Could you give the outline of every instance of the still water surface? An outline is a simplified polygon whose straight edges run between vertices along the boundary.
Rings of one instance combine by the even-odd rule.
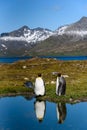
[[[46,101],[47,102],[42,101],[38,101],[34,98],[30,99],[22,96],[18,96],[14,97],[6,97],[0,98],[0,130],[87,130],[87,102],[75,104],[74,105],[68,104],[58,103],[54,103]]]
[[[65,61],[68,60],[66,61],[73,60],[87,60],[87,56],[42,56],[39,58],[51,58],[59,60],[63,60]],[[24,60],[32,58],[33,57],[0,57],[0,63],[12,63],[20,60]]]

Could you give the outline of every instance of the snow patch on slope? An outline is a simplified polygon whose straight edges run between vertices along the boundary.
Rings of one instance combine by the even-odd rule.
[[[53,35],[53,32],[45,29],[40,30],[38,29],[34,30],[36,29],[27,29],[25,27],[21,36],[6,36],[0,37],[1,40],[10,41],[8,40],[13,41],[25,41],[29,43],[35,43],[39,41],[42,41],[48,38],[52,35]],[[18,33],[20,32],[19,30]]]
[[[70,26],[65,26],[61,27],[55,31],[56,33],[56,35],[61,35],[65,34],[70,35],[75,35],[83,37],[86,35],[87,35],[87,31],[83,30],[77,30],[79,29],[75,30],[68,30],[68,27]]]
[[[69,26],[64,26],[59,28],[55,31],[57,35],[63,35],[68,27]]]
[[[66,34],[71,35],[77,35],[83,37],[83,36],[87,35],[87,31],[82,31],[84,30],[78,31],[79,30],[75,31],[74,30],[70,31],[67,31]]]
[[[42,41],[50,37],[53,33],[49,31],[43,30],[45,31],[34,30],[32,34],[29,30],[28,33],[24,33],[24,36],[26,40],[28,43],[32,42],[36,43],[34,42]]]
[[[2,44],[1,45],[6,51],[7,49],[6,45]]]

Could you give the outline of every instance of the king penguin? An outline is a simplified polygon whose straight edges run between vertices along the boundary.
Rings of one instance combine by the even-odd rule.
[[[35,86],[34,91],[36,96],[44,96],[45,92],[45,87],[44,82],[41,76],[41,74],[38,74],[38,76],[35,81]]]
[[[63,95],[65,95],[66,89],[66,83],[65,78],[60,74],[62,73],[58,73],[57,79],[56,82],[56,94],[60,96]]]

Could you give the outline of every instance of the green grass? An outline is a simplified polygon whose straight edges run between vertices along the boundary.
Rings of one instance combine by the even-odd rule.
[[[1,64],[0,67],[0,94],[11,94],[16,93],[14,94],[21,93],[32,93],[33,91],[34,90],[30,89],[24,87],[25,78],[29,78],[27,79],[33,82],[34,85],[35,79],[37,77],[37,73],[41,73],[46,85],[46,95],[42,97],[40,97],[41,99],[46,100],[57,102],[60,101],[64,102],[68,102],[78,100],[80,100],[84,98],[87,98],[87,61],[60,61],[52,59],[46,59],[35,58],[28,60],[24,61],[20,61],[16,63],[10,64]],[[56,90],[55,84],[52,84],[51,81],[56,81],[56,75],[52,75],[52,72],[60,72],[64,75],[68,75],[70,77],[66,77],[66,81],[67,85],[66,90],[66,96],[60,96],[60,97],[55,94],[55,90]],[[26,66],[25,70],[24,68],[23,70],[23,66]]]

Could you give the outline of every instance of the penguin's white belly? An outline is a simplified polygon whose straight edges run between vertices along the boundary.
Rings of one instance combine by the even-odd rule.
[[[38,95],[44,95],[45,93],[44,83],[42,79],[38,78],[37,78],[35,82],[35,94]]]

